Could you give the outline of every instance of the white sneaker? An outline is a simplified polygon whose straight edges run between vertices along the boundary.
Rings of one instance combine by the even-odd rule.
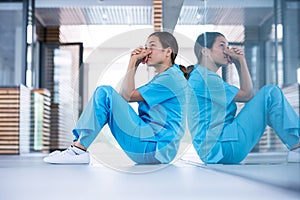
[[[89,152],[85,151],[82,150],[76,147],[71,146],[66,149],[67,150],[61,151],[55,151],[51,153],[43,159],[45,163],[60,164],[87,164],[91,161],[90,160]]]
[[[300,163],[300,148],[296,148],[298,149],[295,149],[291,151],[288,152],[287,159],[288,162],[299,163]]]

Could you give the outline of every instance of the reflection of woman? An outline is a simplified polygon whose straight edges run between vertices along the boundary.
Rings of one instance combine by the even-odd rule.
[[[228,49],[228,42],[222,34],[217,32],[208,32],[202,34],[198,37],[194,48],[198,63],[190,75],[189,84],[192,89],[189,107],[188,121],[190,130],[193,137],[193,144],[200,158],[206,163],[238,163],[242,161],[252,149],[262,136],[267,125],[273,128],[288,149],[297,149],[289,154],[289,161],[300,161],[299,134],[299,118],[291,106],[287,101],[282,92],[277,86],[270,85],[264,86],[254,97],[252,91],[252,81],[249,74],[243,51],[235,47]],[[240,83],[240,87],[238,88],[223,81],[216,73],[220,67],[226,66],[233,62],[238,72]],[[242,110],[236,115],[237,106],[235,102],[247,102]]]
[[[184,110],[185,100],[185,91],[187,83],[178,65],[174,64],[178,49],[177,42],[173,35],[167,32],[155,32],[148,37],[145,48],[136,48],[131,54],[129,63],[120,94],[115,91],[111,86],[101,86],[96,89],[92,98],[80,117],[73,131],[74,137],[74,144],[64,151],[56,151],[44,158],[44,161],[50,163],[89,163],[89,155],[86,150],[91,144],[97,136],[105,124],[108,124],[113,135],[121,147],[130,158],[137,163],[168,163],[172,161],[176,155],[179,146],[179,142],[183,135],[184,131],[185,114]],[[157,73],[151,81],[142,87],[135,89],[134,77],[138,66],[141,62],[145,63],[149,66],[154,67]],[[127,102],[139,102],[138,116]]]

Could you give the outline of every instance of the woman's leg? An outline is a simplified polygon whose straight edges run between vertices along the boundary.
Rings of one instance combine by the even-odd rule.
[[[267,125],[273,128],[279,137],[289,150],[290,149],[299,142],[299,118],[284,96],[282,92],[277,86],[268,85],[264,87],[248,102],[237,116],[235,120],[236,121],[239,134],[239,140],[231,142],[222,142],[222,148],[224,152],[224,158],[220,162],[227,163],[225,162],[234,163],[242,161],[258,142],[262,136]]]
[[[134,162],[141,163],[160,163],[154,158],[156,146],[156,142],[140,141],[144,137],[150,137],[154,135],[152,128],[141,119],[127,102],[110,86],[99,86],[96,90],[93,96],[78,121],[73,131],[75,137],[75,141],[79,140],[82,145],[86,148],[88,148],[98,135],[105,124],[108,123],[109,126],[113,135],[121,147]]]

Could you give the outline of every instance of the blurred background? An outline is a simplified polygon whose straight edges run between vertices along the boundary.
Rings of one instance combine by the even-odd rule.
[[[66,148],[72,140],[71,131],[80,114],[97,85],[106,84],[111,85],[117,89],[127,66],[130,50],[145,43],[148,34],[154,31],[168,31],[174,33],[178,40],[180,48],[177,63],[187,66],[196,62],[193,50],[194,42],[199,34],[205,31],[215,31],[222,32],[232,45],[241,46],[245,51],[248,65],[256,91],[266,84],[274,84],[282,88],[288,99],[299,114],[300,23],[300,4],[299,0],[146,0],[22,0],[0,0],[0,154],[14,154],[19,155],[37,152],[47,153],[53,150]],[[259,143],[254,147],[253,152],[281,152],[286,150],[271,128],[267,127],[264,135]],[[229,67],[219,72],[224,80],[238,85],[238,81],[234,67]],[[149,81],[153,75],[153,71],[145,66],[141,66],[138,73],[137,85]],[[239,103],[240,108],[244,105]]]

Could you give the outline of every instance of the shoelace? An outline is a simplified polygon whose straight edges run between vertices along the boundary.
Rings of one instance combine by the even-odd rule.
[[[79,153],[78,153],[74,150],[72,146],[70,146],[70,148],[69,146],[67,150],[70,150],[76,154],[74,155],[79,155]]]
[[[80,154],[76,152],[72,147],[73,146],[69,146],[68,148],[62,151],[57,150],[49,154],[49,156],[53,156],[59,153],[59,154],[64,155],[68,152],[71,151],[76,155],[78,155]]]
[[[76,155],[80,155],[74,150],[73,149],[71,145],[70,147],[69,147],[65,150],[60,152],[62,156],[63,155],[66,154],[70,151],[71,151]]]

